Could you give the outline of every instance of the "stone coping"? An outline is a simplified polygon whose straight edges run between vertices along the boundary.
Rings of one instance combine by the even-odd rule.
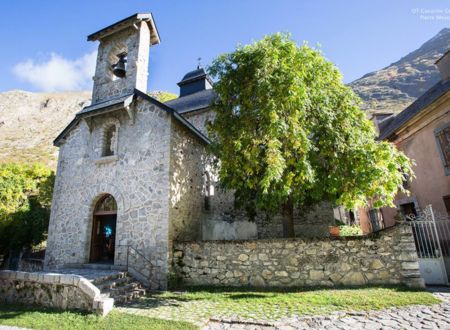
[[[82,276],[73,274],[66,274],[54,272],[29,272],[5,270],[0,270],[0,280],[4,280],[28,282],[34,282],[42,284],[56,285],[69,286],[73,286],[77,288],[92,300],[92,306],[90,311],[94,311],[98,314],[104,316],[110,312],[113,307],[114,299],[110,298],[102,297],[99,289],[87,279]],[[52,306],[58,309],[59,306]]]

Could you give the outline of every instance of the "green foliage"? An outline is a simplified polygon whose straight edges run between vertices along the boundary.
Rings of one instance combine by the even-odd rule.
[[[339,235],[342,236],[360,236],[363,234],[362,231],[361,227],[358,225],[340,225],[339,228],[340,230]]]
[[[175,289],[179,289],[183,287],[183,278],[177,273],[173,272],[169,272],[168,277],[168,288],[172,290]]]
[[[177,98],[177,95],[174,94],[169,92],[161,91],[153,91],[155,92],[150,92],[149,95],[154,98],[163,103],[173,99]]]
[[[0,254],[4,254],[11,249],[17,249],[38,244],[43,240],[47,231],[54,180],[54,175],[52,171],[42,165],[26,165],[11,163],[7,164],[0,164]]]
[[[397,191],[404,191],[403,181],[406,176],[412,177],[411,161],[390,143],[376,141],[376,135],[373,125],[359,108],[360,100],[342,81],[342,76],[336,67],[322,56],[321,52],[305,44],[300,47],[285,34],[275,34],[249,45],[239,47],[233,52],[219,56],[209,69],[209,73],[218,80],[214,87],[218,96],[215,101],[216,118],[209,128],[212,141],[212,150],[220,160],[219,175],[225,187],[235,189],[238,203],[250,210],[257,208],[274,211],[291,201],[295,207],[305,208],[322,201],[329,201],[352,209],[372,203],[376,207],[392,204]]]

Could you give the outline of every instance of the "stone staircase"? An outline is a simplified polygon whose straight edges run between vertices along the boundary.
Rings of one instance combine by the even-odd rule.
[[[139,281],[134,278],[122,267],[105,264],[79,264],[63,270],[64,273],[74,274],[82,276],[87,279],[100,290],[101,296],[104,298],[114,298],[114,305],[117,305],[129,302],[146,294],[147,290]]]
[[[109,275],[96,278],[91,282],[100,290],[102,297],[113,298],[114,302],[115,305],[129,302],[133,300],[146,294],[146,290],[141,283],[136,280],[132,277],[126,272],[118,272],[115,274]]]

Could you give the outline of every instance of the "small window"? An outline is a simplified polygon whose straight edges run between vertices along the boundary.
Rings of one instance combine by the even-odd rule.
[[[214,187],[211,182],[211,180],[210,173],[206,172],[204,174],[204,210],[206,211],[210,211],[211,209],[211,196],[215,195],[214,194]]]
[[[105,131],[103,147],[102,154],[103,157],[112,156],[115,154],[116,148],[116,126],[114,125],[109,127],[105,130]]]
[[[435,133],[441,158],[445,171],[446,175],[450,175],[450,125],[448,125],[442,129],[436,131]]]

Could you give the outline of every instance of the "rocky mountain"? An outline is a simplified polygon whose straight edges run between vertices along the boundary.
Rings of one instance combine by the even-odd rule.
[[[434,63],[446,50],[450,49],[450,28],[445,28],[439,32],[436,36],[424,43],[421,47],[405,56],[396,62],[380,70],[369,73],[349,84],[353,89],[362,99],[364,103],[363,108],[370,112],[392,112],[397,113],[401,111],[414,101],[414,100],[439,81],[439,74]]]
[[[16,90],[0,93],[0,161],[43,162],[55,168],[57,157],[57,148],[53,147],[52,141],[64,128],[81,108],[89,104],[91,99],[91,92],[38,93],[34,93]]]
[[[0,162],[10,161],[31,162],[43,162],[55,168],[57,156],[57,150],[52,144],[53,139],[58,135],[80,109],[90,103],[91,93],[86,91],[76,92],[48,93],[36,93],[14,90],[0,93]],[[450,27],[443,30],[416,50],[392,64],[380,70],[368,74],[349,84],[364,101],[364,108],[369,112],[399,112],[439,80],[439,75],[434,63],[450,46]],[[151,95],[163,101],[175,96],[162,92],[155,92]]]
[[[5,92],[0,93],[0,162],[41,162],[55,168],[58,154],[57,148],[53,146],[53,140],[68,124],[81,109],[91,103],[91,91],[43,93],[35,93],[18,90]],[[157,91],[149,93],[154,97],[163,102],[177,96],[166,92]]]

